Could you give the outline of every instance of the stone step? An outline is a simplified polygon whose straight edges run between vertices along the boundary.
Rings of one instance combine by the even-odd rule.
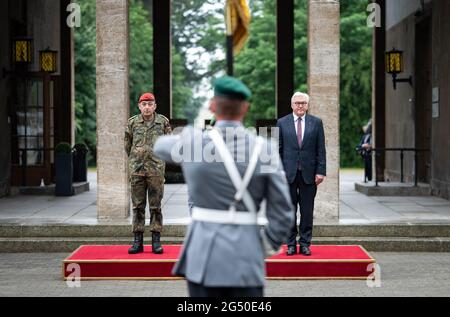
[[[373,224],[369,225],[319,225],[314,227],[314,236],[319,237],[400,237],[398,238],[404,237],[408,238],[415,237],[419,238],[436,237],[450,237],[450,224]]]
[[[19,194],[19,193],[23,195],[35,195],[50,196],[54,196],[55,194],[55,184],[50,184],[52,185],[44,186],[29,186],[19,187],[15,192]],[[85,181],[87,182],[77,182],[73,183],[74,192],[74,196],[90,190],[90,187],[89,182]]]
[[[364,182],[355,183],[355,190],[367,196],[401,196],[405,197],[422,196],[431,196],[431,188],[429,184],[420,183],[415,187],[414,184],[389,182],[380,182],[379,186],[375,186],[375,182],[371,181],[373,182],[363,183]]]
[[[426,238],[406,237],[321,237],[313,240],[313,243],[319,244],[344,245],[360,245],[369,251],[380,252],[450,252],[450,237],[430,237]]]
[[[387,224],[365,225],[324,225],[314,225],[314,237],[418,237],[450,237],[450,224]],[[39,225],[26,225],[2,224],[0,227],[0,237],[7,238],[48,237],[117,237],[130,238],[132,235],[130,225],[64,225],[59,224]],[[184,237],[186,230],[186,225],[164,225],[163,236],[180,237]],[[145,236],[151,236],[147,226]]]
[[[80,237],[52,237],[48,238],[38,237],[29,237],[25,238],[0,238],[0,253],[28,253],[45,252],[72,252],[82,245],[131,245],[132,241],[132,237],[125,238],[123,237],[103,237],[99,238],[91,237],[84,238]],[[183,244],[183,238],[177,237],[161,237],[161,242],[164,244]],[[151,244],[151,239],[144,239],[146,245]]]
[[[360,245],[369,251],[384,252],[450,252],[450,237],[417,238],[395,237],[397,238],[387,237],[317,237],[313,239],[313,244],[322,245]],[[62,237],[56,238],[28,237],[26,238],[0,238],[0,253],[25,253],[48,252],[71,252],[83,245],[131,245],[131,238],[110,238],[106,237],[98,238],[86,238]],[[182,244],[183,239],[179,237],[162,237],[160,241],[164,244]],[[148,239],[145,244],[150,244],[152,240]]]

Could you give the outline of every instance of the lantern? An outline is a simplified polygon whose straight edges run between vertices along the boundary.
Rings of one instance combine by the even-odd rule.
[[[386,72],[390,74],[398,74],[403,72],[403,52],[398,50],[394,49],[386,53]]]
[[[12,48],[12,52],[13,62],[17,64],[28,64],[32,62],[32,39],[30,38],[23,37],[19,38],[14,38],[12,41],[13,46]]]
[[[402,78],[400,79],[396,76],[404,71],[403,54],[403,52],[394,48],[390,51],[386,53],[386,73],[391,74],[392,74],[394,91],[395,89],[396,91],[396,84],[399,82],[405,82],[410,83],[411,86],[412,84],[412,77],[406,78]]]
[[[39,55],[40,71],[44,72],[53,73],[57,71],[57,51],[50,50],[50,47],[45,50],[39,51]]]

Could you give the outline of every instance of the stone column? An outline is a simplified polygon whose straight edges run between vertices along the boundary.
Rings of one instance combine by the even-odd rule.
[[[127,173],[127,159],[124,148],[124,131],[129,115],[129,49],[128,38],[129,34],[128,11],[128,0],[99,0],[96,5],[97,59],[97,75],[97,161],[98,193],[97,199],[98,219],[122,219],[129,216],[129,199]]]
[[[324,124],[327,155],[327,180],[319,186],[315,207],[315,218],[321,222],[333,222],[338,220],[339,214],[339,97],[340,63],[340,6],[338,0],[309,0],[308,13],[308,79],[309,93],[311,97],[310,106],[310,113],[321,118]]]

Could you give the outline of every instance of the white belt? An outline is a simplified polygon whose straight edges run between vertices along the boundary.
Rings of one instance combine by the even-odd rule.
[[[227,210],[221,210],[201,208],[197,207],[193,207],[191,216],[192,220],[206,222],[222,224],[243,225],[267,225],[267,219],[263,218],[258,218],[256,213],[249,212],[245,211],[242,212],[238,211],[234,212],[230,212]]]

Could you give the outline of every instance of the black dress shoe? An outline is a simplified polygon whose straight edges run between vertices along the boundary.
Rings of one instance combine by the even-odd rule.
[[[300,253],[306,256],[311,256],[311,252],[309,247],[305,246],[301,246],[300,249]]]
[[[288,246],[288,249],[286,254],[288,255],[286,256],[292,256],[296,254],[297,254],[296,246]]]

